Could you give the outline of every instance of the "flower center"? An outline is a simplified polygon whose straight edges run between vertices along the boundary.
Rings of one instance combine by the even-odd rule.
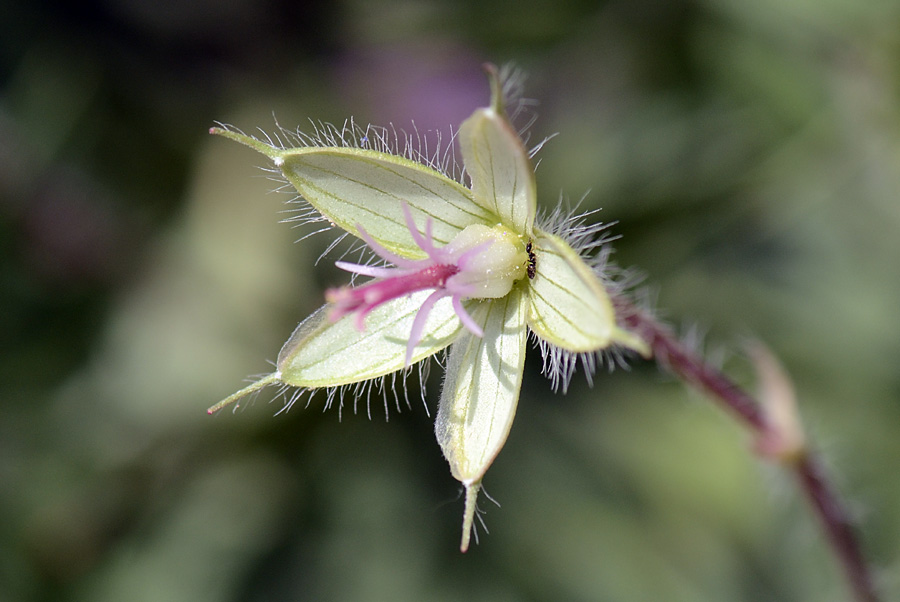
[[[433,304],[443,297],[451,297],[454,309],[464,326],[476,336],[483,336],[482,327],[463,309],[462,300],[472,298],[501,298],[509,293],[515,281],[527,275],[529,256],[519,237],[502,226],[469,225],[445,246],[440,248],[434,246],[431,220],[427,220],[424,235],[417,230],[408,206],[404,204],[403,208],[407,226],[414,241],[427,255],[426,259],[412,260],[397,256],[380,245],[358,225],[360,236],[378,256],[394,264],[394,268],[369,266],[340,262],[335,263],[339,268],[361,275],[370,276],[375,279],[358,287],[343,287],[326,291],[326,299],[332,306],[329,317],[333,322],[354,312],[356,328],[364,330],[366,317],[375,308],[387,302],[419,291],[433,289],[433,293],[423,302],[414,319],[407,348],[406,363],[410,363],[415,347],[422,338],[426,321]]]

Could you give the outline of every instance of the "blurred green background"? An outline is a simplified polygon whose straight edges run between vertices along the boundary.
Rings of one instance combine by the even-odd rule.
[[[242,385],[244,375],[265,372],[295,324],[321,303],[324,288],[344,281],[327,261],[313,266],[329,235],[292,244],[304,233],[280,222],[286,197],[256,168],[265,162],[250,150],[205,134],[216,119],[249,131],[343,119],[447,131],[489,98],[480,63],[514,61],[530,74],[525,94],[541,101],[532,140],[560,132],[541,152],[538,179],[542,203],[551,207],[562,193],[617,223],[616,261],[643,269],[667,320],[696,327],[729,372],[752,388],[752,372],[739,352],[745,336],[765,340],[795,378],[805,423],[861,523],[864,547],[889,598],[900,597],[900,83],[900,3],[895,0],[668,0],[345,0],[336,2],[95,0],[81,3],[5,0],[0,7],[0,545],[0,600],[181,601],[381,600],[590,601],[835,601],[847,599],[844,583],[791,479],[754,458],[746,434],[708,402],[647,364],[597,375],[591,389],[579,373],[566,397],[551,393],[536,350],[530,355],[517,423],[484,484],[503,509],[483,501],[490,532],[464,556],[457,551],[463,501],[432,434],[432,419],[420,403],[392,410],[322,412],[322,398],[286,413],[265,394],[239,412],[207,417],[205,408]],[[429,413],[434,416],[441,371],[434,369],[427,387]]]

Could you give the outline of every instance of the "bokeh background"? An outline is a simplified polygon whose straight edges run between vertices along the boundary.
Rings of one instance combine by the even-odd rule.
[[[313,266],[329,235],[293,244],[304,233],[280,222],[288,195],[274,194],[254,152],[205,133],[216,119],[246,129],[307,128],[308,120],[369,122],[447,131],[489,98],[480,63],[512,61],[529,73],[526,95],[541,100],[532,139],[559,133],[541,152],[538,180],[544,207],[564,196],[617,223],[616,261],[641,268],[665,318],[695,333],[733,376],[752,388],[753,374],[740,349],[746,337],[761,339],[779,356],[795,380],[805,424],[861,523],[862,542],[889,600],[900,598],[900,52],[900,3],[895,0],[606,0],[355,0],[329,1],[95,0],[81,3],[4,0],[0,13],[0,600],[179,601],[385,600],[556,601],[834,601],[848,599],[844,583],[791,479],[753,457],[747,436],[713,405],[645,363],[595,377],[593,388],[578,374],[567,396],[552,393],[533,352],[513,433],[484,483],[502,509],[483,501],[489,533],[464,556],[457,551],[462,502],[431,431],[441,371],[426,384],[428,402],[390,410],[322,412],[322,398],[285,413],[265,394],[236,413],[207,417],[205,408],[242,385],[245,375],[265,372],[294,325],[322,302],[322,290],[343,280],[327,261]]]

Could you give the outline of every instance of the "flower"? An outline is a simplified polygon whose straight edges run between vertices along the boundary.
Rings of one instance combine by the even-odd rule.
[[[646,352],[644,341],[618,326],[613,306],[602,280],[563,236],[535,226],[536,190],[531,156],[507,117],[501,80],[495,68],[487,67],[492,95],[490,106],[478,109],[460,126],[457,138],[471,187],[466,187],[433,166],[378,150],[351,145],[339,135],[298,148],[283,148],[219,127],[210,131],[242,143],[269,157],[280,172],[325,219],[366,243],[389,267],[338,262],[338,267],[374,280],[360,286],[331,289],[326,294],[328,303],[301,323],[279,353],[275,371],[210,408],[211,413],[271,384],[314,390],[361,383],[389,375],[450,347],[434,431],[454,476],[466,489],[461,550],[467,550],[476,510],[476,502],[484,474],[506,441],[518,403],[529,329],[540,341],[566,355],[553,361],[570,371],[575,362],[567,360],[619,345]]]

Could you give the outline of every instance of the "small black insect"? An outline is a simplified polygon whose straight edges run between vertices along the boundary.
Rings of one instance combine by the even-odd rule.
[[[527,271],[527,275],[530,279],[534,279],[536,274],[536,256],[533,250],[533,244],[530,240],[526,245],[526,251],[528,255]]]

